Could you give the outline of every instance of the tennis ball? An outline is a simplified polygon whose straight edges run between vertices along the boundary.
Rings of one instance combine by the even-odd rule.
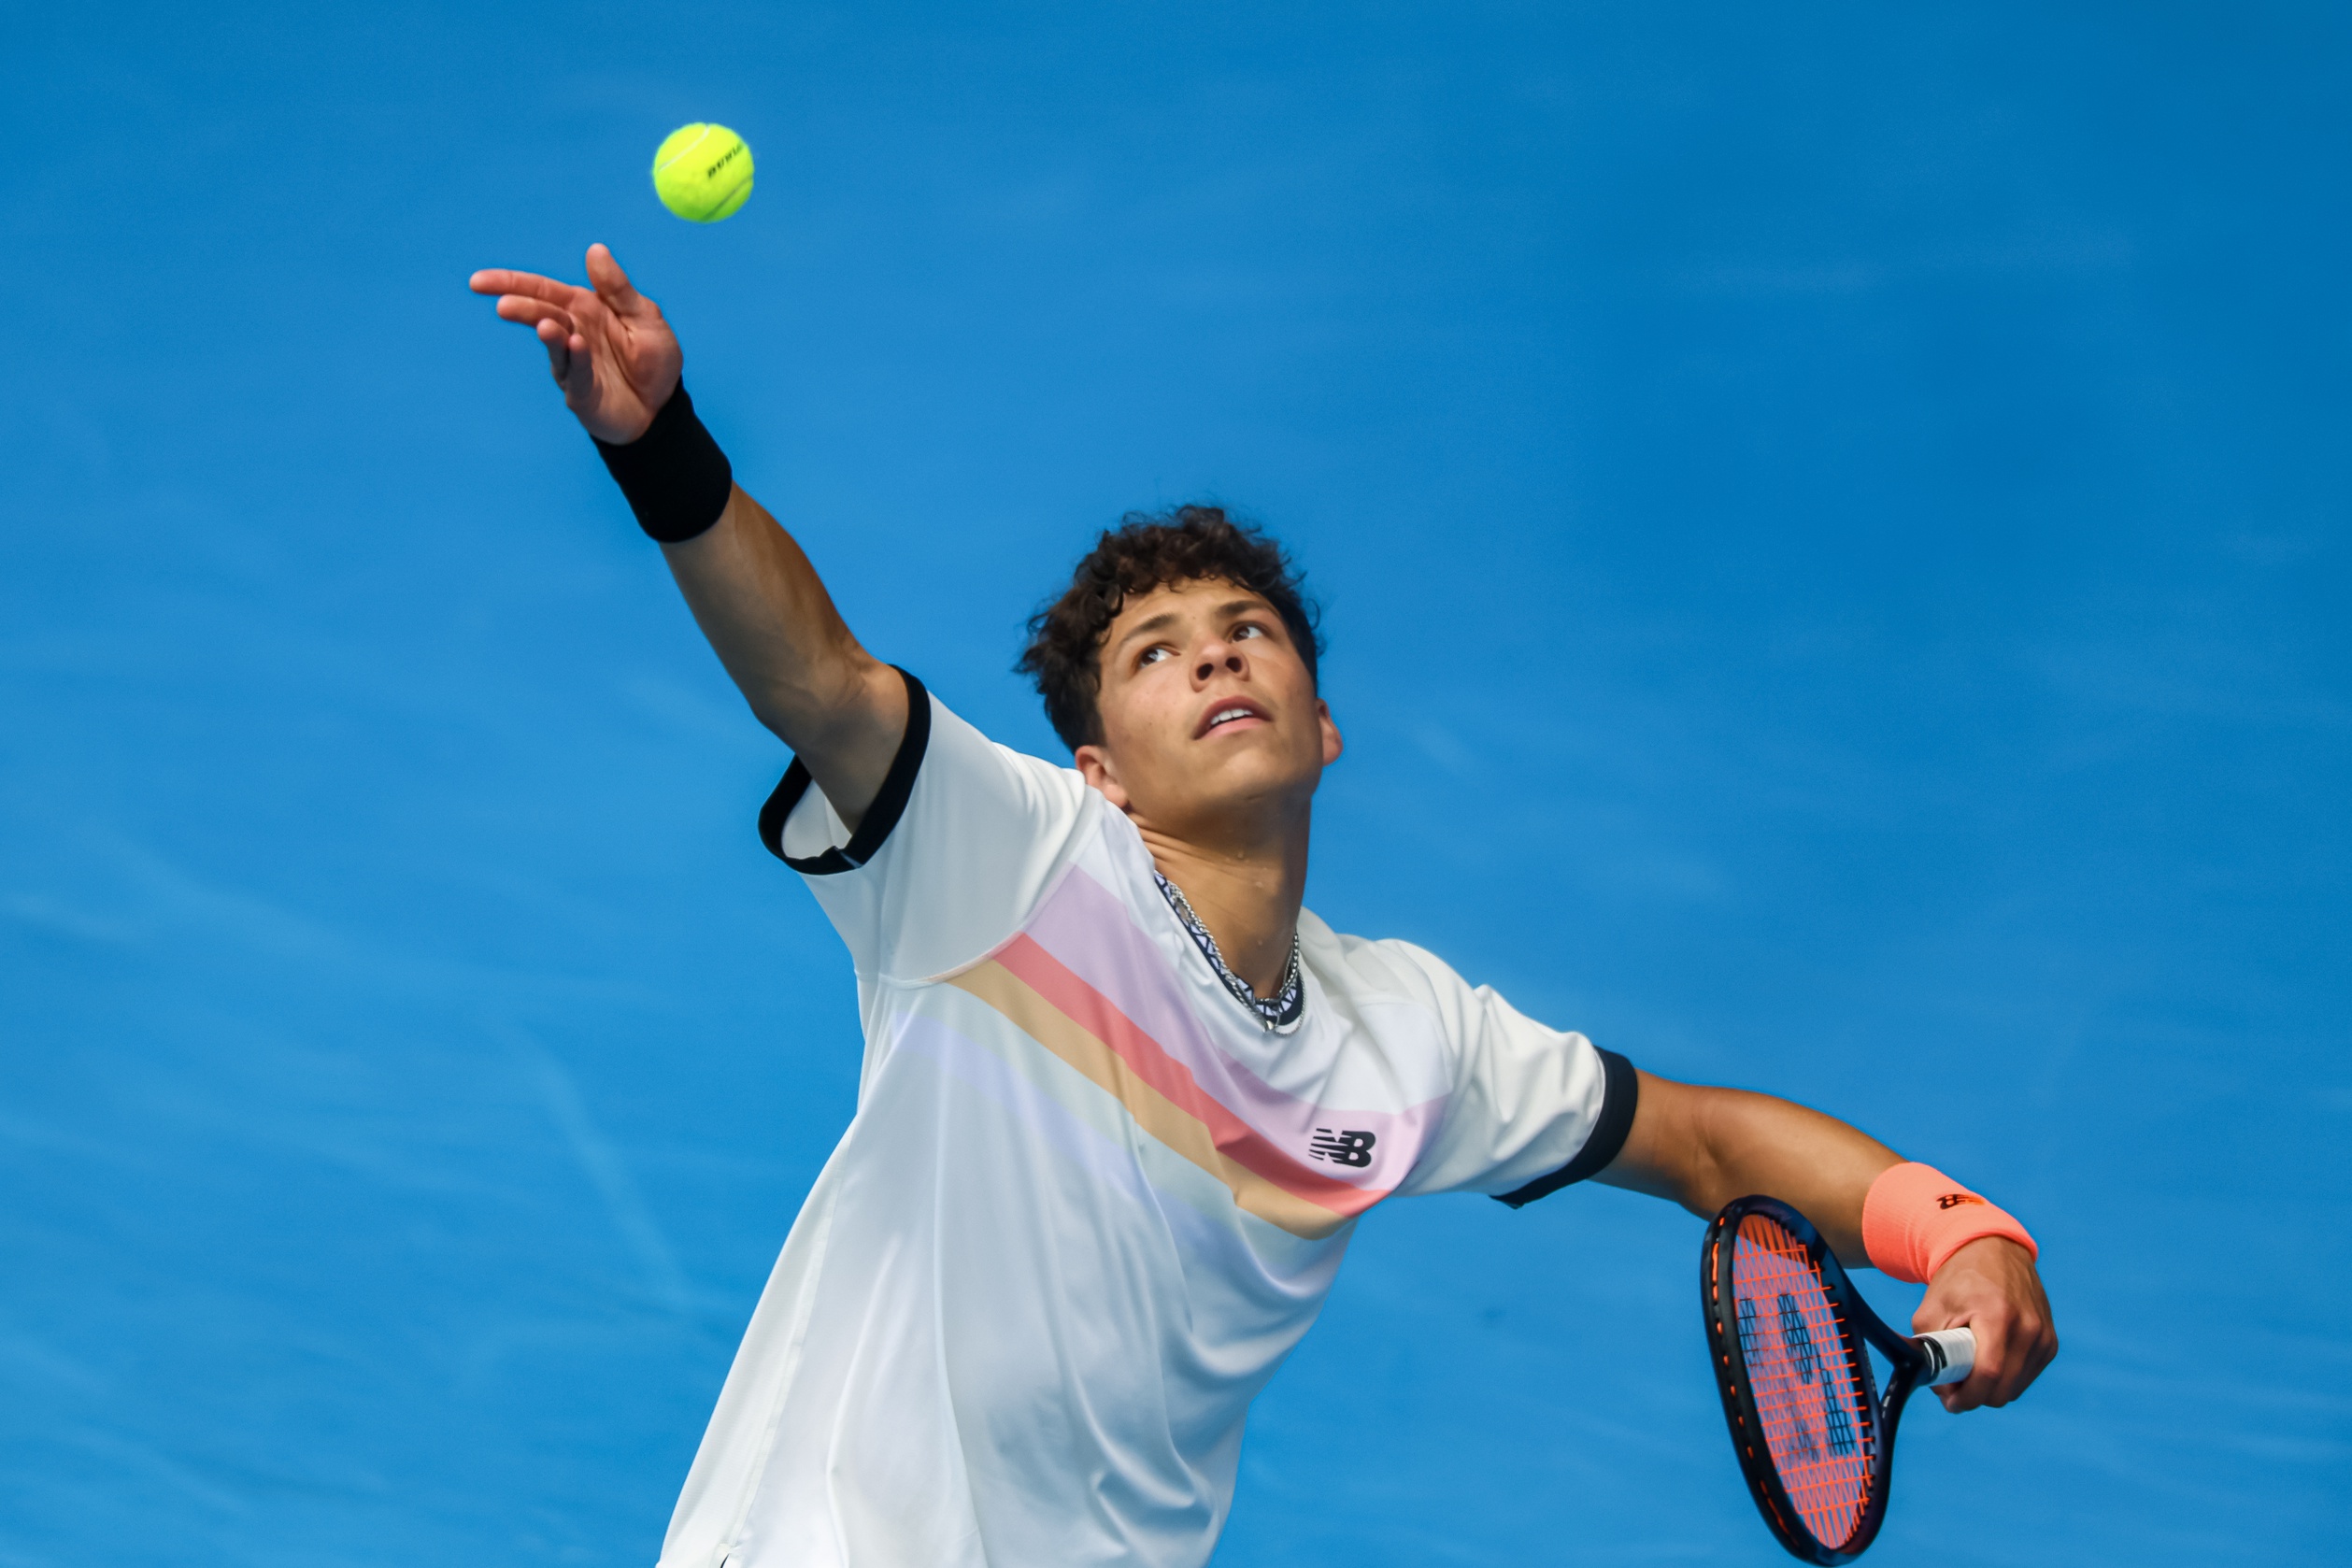
[[[738,134],[723,126],[696,122],[680,127],[663,139],[656,152],[652,173],[656,192],[668,210],[689,221],[706,223],[724,220],[740,208],[753,189],[753,161],[749,149]]]

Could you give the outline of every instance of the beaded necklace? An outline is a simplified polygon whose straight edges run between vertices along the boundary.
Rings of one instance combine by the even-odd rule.
[[[1297,1020],[1303,1011],[1304,998],[1299,941],[1295,932],[1286,970],[1274,997],[1260,997],[1249,984],[1234,974],[1225,962],[1214,938],[1195,913],[1182,891],[1154,868],[1154,877],[1159,888],[1229,992],[1250,1011],[1267,1033]]]

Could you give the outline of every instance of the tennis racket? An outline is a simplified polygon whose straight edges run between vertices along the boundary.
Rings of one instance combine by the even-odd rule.
[[[1853,1561],[1872,1543],[1885,1516],[1898,1418],[1915,1388],[1960,1382],[1974,1367],[1974,1332],[1962,1327],[1914,1337],[1892,1331],[1863,1302],[1812,1224],[1792,1207],[1770,1198],[1751,1195],[1730,1203],[1707,1229],[1702,1258],[1703,1302],[1716,1379],[1740,1468],[1768,1528],[1791,1555],[1827,1566]],[[1890,1364],[1884,1400],[1879,1399],[1866,1344],[1876,1347]]]

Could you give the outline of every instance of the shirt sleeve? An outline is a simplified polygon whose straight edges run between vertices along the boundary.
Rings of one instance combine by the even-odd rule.
[[[1409,1195],[1464,1190],[1487,1194],[1515,1208],[1598,1173],[1616,1158],[1630,1130],[1638,1096],[1637,1077],[1625,1057],[1598,1048],[1582,1033],[1552,1029],[1520,1013],[1490,987],[1471,987],[1436,957],[1404,943],[1389,944],[1419,973],[1449,1051],[1450,1084],[1442,1121],[1398,1191]]]
[[[981,957],[1020,928],[1065,863],[1100,797],[1074,772],[991,742],[929,694],[919,680],[902,671],[908,691],[908,724],[901,747],[872,805],[852,834],[796,758],[760,815],[761,836],[772,853],[801,873],[851,952],[861,975],[916,981],[945,974]]]

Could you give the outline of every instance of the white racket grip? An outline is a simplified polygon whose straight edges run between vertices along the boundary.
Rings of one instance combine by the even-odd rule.
[[[1931,1387],[1955,1384],[1964,1380],[1973,1372],[1976,1352],[1975,1336],[1967,1326],[1927,1333],[1914,1337],[1913,1343],[1927,1356],[1930,1364],[1929,1373],[1920,1379],[1920,1386]]]

